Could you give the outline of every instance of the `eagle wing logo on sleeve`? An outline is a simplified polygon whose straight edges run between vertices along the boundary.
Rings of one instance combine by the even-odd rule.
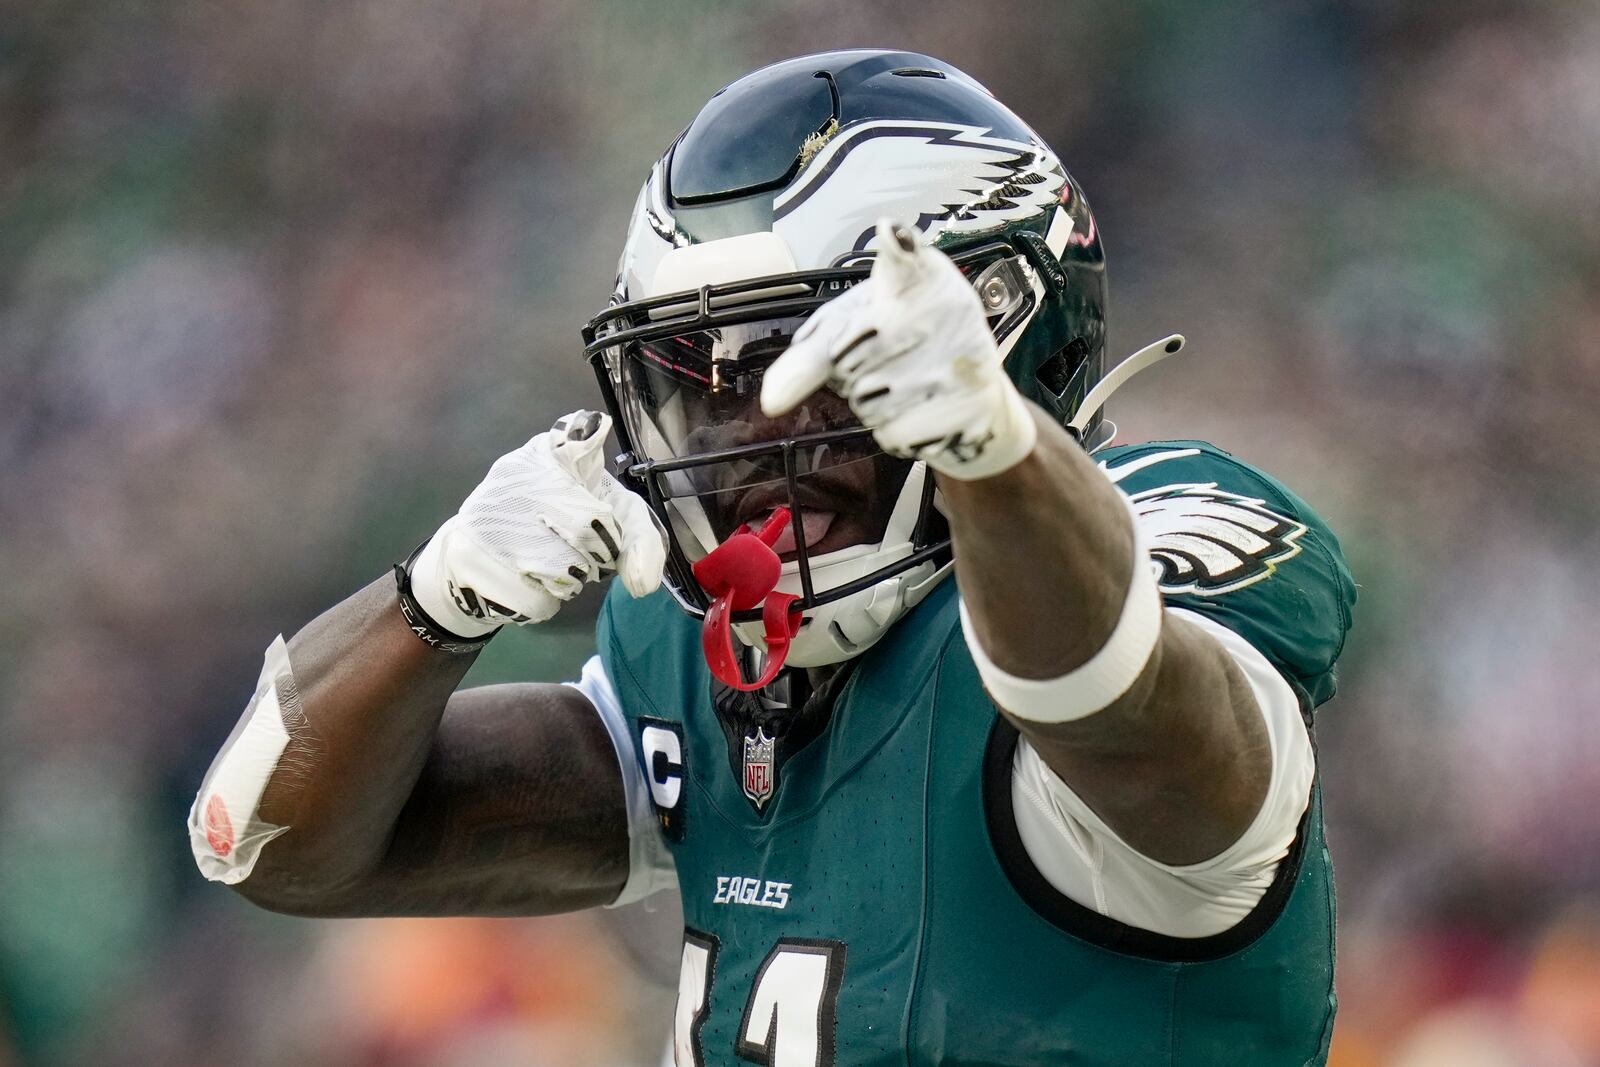
[[[1164,594],[1222,595],[1270,577],[1277,565],[1301,552],[1299,541],[1308,527],[1269,508],[1263,500],[1226,492],[1213,483],[1170,485],[1133,494],[1130,499],[1148,543],[1151,557],[1159,567],[1158,584]]]

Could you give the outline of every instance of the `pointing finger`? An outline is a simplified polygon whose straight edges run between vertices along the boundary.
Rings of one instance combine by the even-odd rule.
[[[844,350],[870,330],[873,285],[869,279],[856,284],[818,309],[801,325],[789,347],[767,370],[763,378],[760,402],[763,413],[771,418],[784,414],[829,381]]]
[[[832,367],[829,341],[832,331],[813,329],[801,339],[794,342],[767,370],[763,376],[760,399],[761,409],[767,417],[777,417],[787,412],[826,383]]]
[[[927,248],[920,233],[915,229],[886,216],[877,222],[875,245],[877,250],[871,276],[890,293],[902,293],[917,283],[925,269]]]
[[[604,469],[604,447],[611,425],[611,418],[605,414],[580,409],[557,420],[549,434],[551,456],[582,485],[593,492]]]

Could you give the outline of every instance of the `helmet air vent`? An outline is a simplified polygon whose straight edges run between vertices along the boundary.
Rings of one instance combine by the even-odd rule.
[[[1037,381],[1057,400],[1064,400],[1072,386],[1077,371],[1089,353],[1088,343],[1081,337],[1077,337],[1063,350],[1043,362],[1036,372]]]

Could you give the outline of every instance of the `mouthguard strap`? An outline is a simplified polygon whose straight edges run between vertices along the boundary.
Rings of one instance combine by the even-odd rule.
[[[707,664],[715,677],[736,690],[749,692],[768,686],[785,664],[792,638],[800,629],[801,613],[791,609],[799,596],[774,591],[781,573],[781,561],[772,548],[792,518],[788,509],[778,508],[756,533],[746,524],[693,567],[696,579],[714,599],[706,614],[702,630],[702,645]],[[757,680],[745,681],[733,643],[732,617],[735,610],[745,610],[761,603],[768,663]]]

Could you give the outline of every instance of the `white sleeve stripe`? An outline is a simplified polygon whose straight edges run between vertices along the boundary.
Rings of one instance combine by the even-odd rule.
[[[636,748],[618,697],[599,656],[594,654],[585,664],[579,681],[566,683],[584,694],[595,708],[612,741],[620,768],[627,811],[629,842],[629,876],[618,896],[608,907],[616,907],[642,899],[662,889],[676,887],[673,860],[662,839]]]

